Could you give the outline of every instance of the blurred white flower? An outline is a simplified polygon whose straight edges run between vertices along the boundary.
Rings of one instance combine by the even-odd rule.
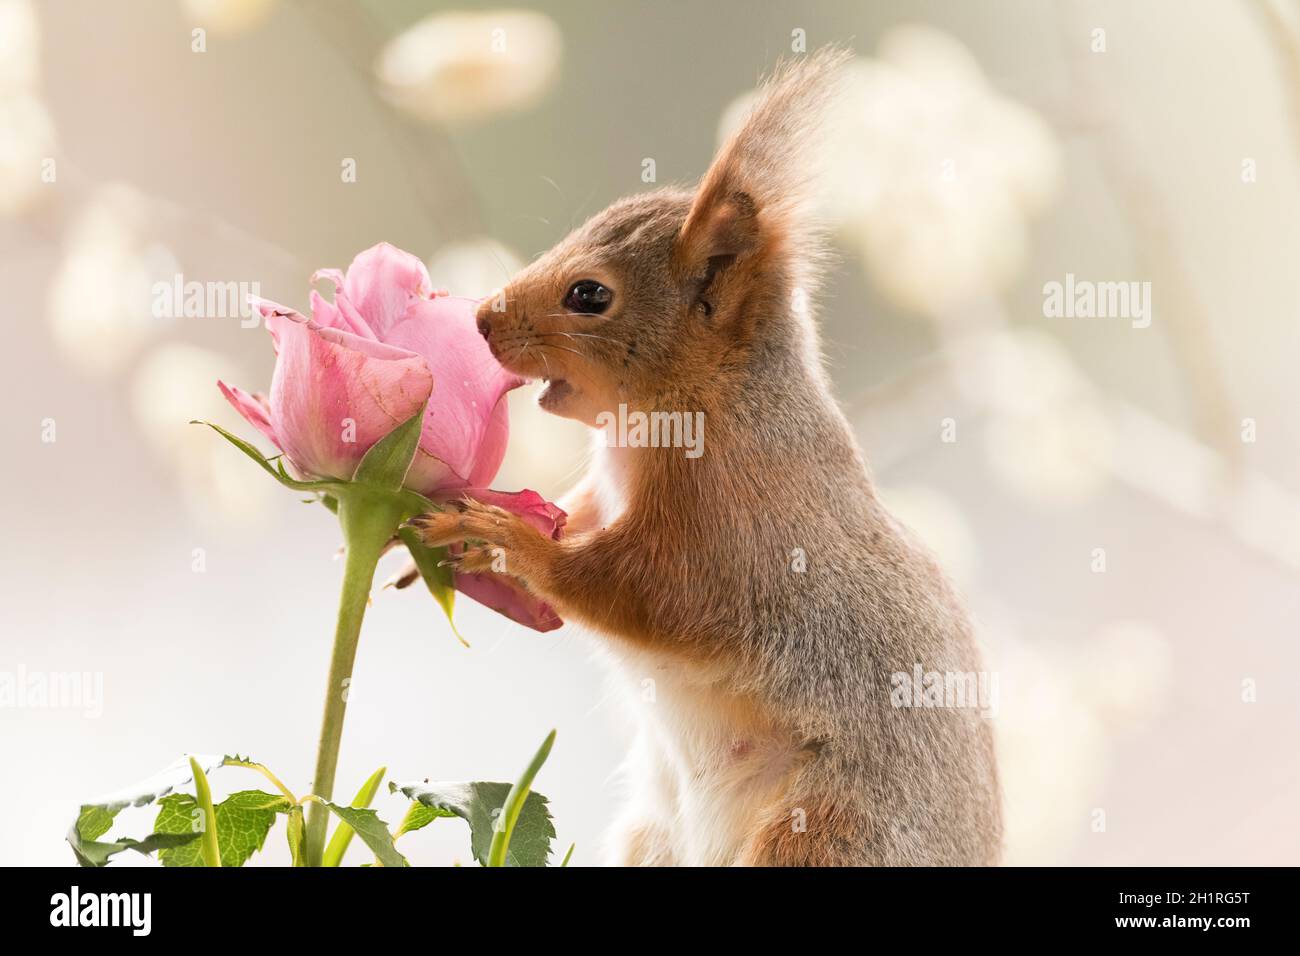
[[[195,19],[198,25],[220,34],[231,35],[244,31],[260,24],[268,15],[277,0],[182,0],[182,5],[186,13]]]
[[[1003,792],[1005,865],[1040,865],[1058,862],[1063,852],[1089,832],[1089,811],[1104,780],[1110,744],[1102,726],[1075,684],[1070,660],[1064,649],[1051,643],[1031,644],[1001,629],[989,634],[985,665],[998,674],[998,711],[995,724],[1000,781]]]
[[[453,294],[475,297],[484,296],[504,286],[523,265],[522,260],[510,248],[486,236],[449,243],[440,248],[428,262],[428,271],[435,285],[446,288]]]
[[[1076,394],[1089,388],[1089,384],[1060,340],[1040,329],[1003,327],[960,338],[960,357],[951,364],[959,386],[970,402],[987,405],[994,413],[1027,414],[1048,404],[1071,400]]]
[[[233,413],[216,386],[218,378],[239,378],[229,359],[215,352],[187,344],[164,344],[150,351],[142,360],[133,377],[130,394],[132,414],[140,433],[157,459],[171,469],[187,503],[196,516],[205,516],[217,523],[230,519],[252,519],[263,513],[269,497],[279,487],[209,428],[188,423],[195,419],[230,424]],[[275,454],[275,448],[263,448],[263,452]]]
[[[882,39],[876,59],[858,59],[849,67],[845,93],[835,108],[825,151],[827,167],[824,213],[862,253],[866,267],[879,289],[899,306],[932,317],[948,317],[966,302],[1000,290],[1017,274],[1026,253],[1029,219],[1043,210],[1055,194],[1060,174],[1060,154],[1048,128],[1032,111],[1003,97],[988,84],[977,62],[957,40],[929,26],[907,25],[890,30]],[[724,113],[723,136],[742,120],[748,98],[743,98]]]
[[[560,30],[547,15],[524,10],[491,10],[479,12],[443,12],[426,17],[391,40],[381,52],[375,67],[384,95],[396,106],[419,119],[438,122],[453,122],[513,109],[525,108],[537,102],[553,85],[558,75],[562,46]]]
[[[100,187],[67,229],[63,258],[52,279],[48,301],[50,322],[56,344],[65,357],[87,372],[106,373],[117,370],[164,321],[152,316],[152,286],[159,279],[169,280],[179,269],[168,249],[147,239],[148,207],[146,199],[130,186],[116,184]]]
[[[16,92],[25,92],[35,86],[39,77],[40,42],[39,22],[31,0],[0,0],[0,98]]]
[[[1112,425],[1091,387],[1060,343],[1040,330],[1001,330],[971,338],[956,365],[959,385],[972,399],[988,403],[990,418],[983,436],[991,471],[1014,492],[1043,503],[1077,502],[1098,492],[1110,478],[1115,440]]]
[[[15,215],[30,208],[48,185],[42,181],[43,162],[52,156],[55,142],[54,124],[44,104],[37,96],[40,56],[40,28],[34,5],[28,0],[0,0],[0,217]]]
[[[1095,495],[1109,479],[1113,442],[1112,428],[1103,411],[1095,402],[1081,396],[1072,401],[1053,404],[1022,414],[1001,414],[991,420],[985,433],[986,449],[992,470],[1015,492],[1044,503],[1076,502]]]
[[[31,207],[52,186],[42,180],[43,162],[53,155],[55,140],[54,125],[43,103],[34,96],[22,92],[0,97],[0,217],[15,215]]]
[[[975,536],[959,505],[952,497],[938,490],[919,485],[911,485],[895,488],[881,489],[878,493],[891,514],[908,529],[912,531],[939,560],[944,569],[955,581],[964,586],[969,582],[976,566],[977,548]]]
[[[1163,711],[1168,694],[1171,675],[1172,653],[1165,636],[1151,624],[1135,621],[1123,621],[1108,626],[1079,649],[1083,658],[1076,667],[1076,681],[1095,712],[1110,724],[1130,728]]]
[[[1000,777],[1004,793],[1005,863],[1010,865],[1057,864],[1071,845],[1090,834],[1096,798],[1104,785],[1112,744],[1121,734],[1139,729],[1144,720],[1162,711],[1167,698],[1172,658],[1167,641],[1155,628],[1139,622],[1123,622],[1107,627],[1090,642],[1025,641],[1004,627],[989,633],[985,664],[999,674],[999,704],[996,728]]]

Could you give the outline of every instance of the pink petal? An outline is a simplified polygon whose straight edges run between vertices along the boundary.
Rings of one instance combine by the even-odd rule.
[[[534,491],[502,492],[484,488],[475,488],[458,493],[456,497],[465,497],[500,508],[520,516],[530,525],[555,540],[560,540],[567,518],[567,512]]]
[[[550,606],[527,592],[515,579],[493,574],[458,574],[454,578],[454,586],[464,595],[518,623],[541,632],[547,632],[562,626],[563,622]]]
[[[285,454],[302,473],[349,480],[365,451],[397,425],[426,406],[433,382],[424,361],[417,354],[336,328],[322,326],[289,310],[271,310],[266,323],[279,344],[279,357],[273,377],[270,398],[270,418]]]
[[[492,414],[485,423],[474,465],[468,477],[468,483],[474,487],[482,487],[491,482],[499,469],[506,453],[509,435],[509,420],[508,397],[503,394],[494,408]]]
[[[246,420],[260,431],[279,448],[280,444],[269,417],[269,410],[264,397],[251,395],[235,386],[229,386],[218,380],[218,387],[229,402]]]
[[[517,580],[504,575],[485,574],[457,574],[454,579],[455,587],[467,596],[519,623],[542,632],[560,627],[563,622],[555,611],[546,603],[528,592]],[[505,509],[524,518],[529,524],[556,540],[560,538],[567,519],[567,513],[534,491],[502,492],[481,488],[464,492],[464,496]]]
[[[253,308],[265,319],[268,330],[272,338],[273,348],[278,355],[280,344],[278,334],[276,329],[269,320],[273,316],[297,317],[300,321],[304,319],[296,311],[288,307],[264,298],[250,294],[247,298],[248,304]]]
[[[421,450],[428,456],[446,465],[459,480],[458,484],[486,484],[495,476],[505,452],[508,435],[508,411],[504,406],[504,395],[524,381],[498,364],[475,324],[476,299],[448,296],[413,300],[405,319],[386,332],[384,340],[423,356],[434,379],[434,389],[421,438]],[[450,488],[447,484],[421,487],[411,484],[412,489],[433,495]]]
[[[381,243],[357,255],[348,269],[342,285],[344,296],[379,338],[385,339],[390,328],[405,318],[411,301],[429,296],[432,291],[432,284],[424,265],[418,258],[387,243]]]
[[[372,330],[349,309],[343,309],[338,301],[332,303],[325,300],[316,290],[312,290],[310,297],[312,319],[319,325],[351,332],[363,338],[377,340]]]

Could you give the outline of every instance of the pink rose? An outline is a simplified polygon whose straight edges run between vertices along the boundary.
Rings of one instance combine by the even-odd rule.
[[[558,539],[567,515],[532,491],[508,493],[487,490],[504,457],[509,432],[506,393],[523,382],[497,363],[475,325],[476,300],[435,290],[421,260],[384,242],[358,255],[344,275],[335,269],[320,269],[313,278],[334,283],[334,302],[311,292],[311,318],[264,299],[252,300],[266,321],[277,355],[269,399],[219,382],[223,394],[242,415],[273,442],[296,472],[311,478],[350,479],[358,463],[373,444],[424,407],[420,444],[404,485],[436,501],[469,496],[520,514],[538,529]],[[547,631],[561,624],[554,612],[502,575],[456,575],[456,587],[468,596],[528,626]]]

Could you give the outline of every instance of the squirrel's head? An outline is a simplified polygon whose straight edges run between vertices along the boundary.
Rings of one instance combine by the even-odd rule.
[[[747,122],[722,148],[696,191],[666,189],[622,199],[589,220],[480,305],[477,324],[499,362],[519,375],[548,380],[539,402],[547,411],[593,424],[601,412],[614,411],[620,403],[641,407],[680,389],[707,387],[759,345],[808,349],[816,339],[807,316],[820,260],[820,231],[809,210],[819,117],[845,53],[833,48],[783,66],[767,81]]]

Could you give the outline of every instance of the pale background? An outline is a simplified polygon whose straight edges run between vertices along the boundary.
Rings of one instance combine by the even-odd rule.
[[[841,256],[822,309],[829,365],[888,501],[941,555],[977,613],[1001,690],[999,730],[1011,864],[1281,864],[1300,858],[1300,649],[1300,443],[1295,366],[1300,340],[1300,6],[1279,2],[552,3],[540,22],[501,15],[412,37],[405,63],[462,62],[457,80],[383,91],[374,66],[385,44],[442,4],[154,0],[129,3],[0,0],[0,283],[3,288],[0,670],[102,672],[103,714],[0,707],[0,863],[71,864],[63,837],[79,800],[142,778],[185,752],[251,752],[301,791],[309,780],[339,574],[337,527],[187,419],[207,416],[255,437],[219,399],[214,379],[265,388],[273,362],[267,334],[230,318],[151,319],[148,292],[154,280],[257,281],[266,297],[305,307],[309,274],[384,239],[431,260],[434,282],[479,295],[608,201],[642,188],[643,159],[653,158],[660,184],[703,173],[728,109],[804,30],[809,44],[847,42],[865,60],[833,145],[832,201]],[[342,797],[382,762],[392,778],[512,779],[551,726],[560,736],[536,787],[552,799],[561,850],[576,840],[575,864],[591,864],[615,807],[624,729],[586,635],[527,632],[463,599],[456,616],[474,649],[462,650],[426,593],[377,593],[363,634],[338,777]],[[512,452],[495,487],[559,494],[582,466],[581,430],[543,416],[516,392]],[[1152,282],[1154,321],[1044,318],[1042,285],[1065,278]],[[469,860],[464,825],[444,820],[402,841],[416,865]],[[219,789],[259,786],[259,777],[228,769]],[[487,50],[494,23],[509,24],[505,55]],[[138,813],[113,832],[142,835],[151,815]],[[285,861],[280,827],[259,861]],[[395,823],[404,801],[384,795],[380,815]],[[193,27],[207,26],[206,53],[191,52]],[[357,182],[340,181],[344,159],[356,159]],[[955,420],[957,441],[941,442],[942,419]],[[41,442],[44,419],[55,420],[57,441]]]

